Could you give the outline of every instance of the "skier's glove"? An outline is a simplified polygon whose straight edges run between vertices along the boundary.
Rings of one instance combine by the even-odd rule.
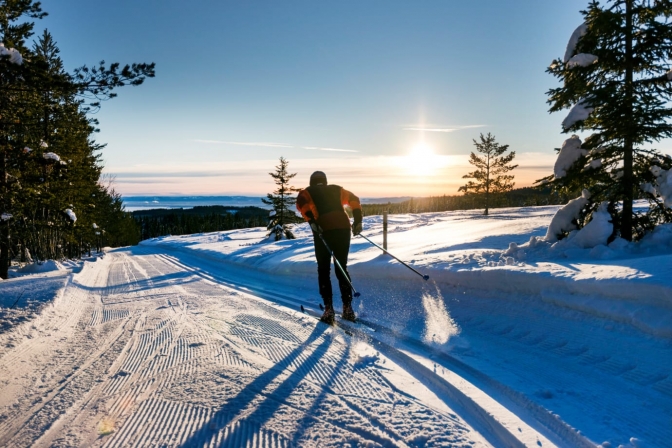
[[[308,221],[311,228],[314,233],[320,234],[322,233],[322,229],[321,228],[315,220]]]
[[[362,231],[362,210],[358,208],[353,210],[353,214],[354,220],[352,226],[352,230],[353,236],[355,236],[359,235]]]

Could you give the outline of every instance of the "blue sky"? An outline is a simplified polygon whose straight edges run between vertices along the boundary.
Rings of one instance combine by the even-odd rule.
[[[108,2],[86,0],[42,0],[49,16],[36,25],[49,28],[59,45],[67,68],[99,62],[157,62],[157,77],[136,88],[119,89],[119,97],[104,104],[98,115],[101,131],[96,140],[108,144],[103,154],[107,172],[116,177],[116,188],[124,194],[264,194],[274,188],[270,175],[281,155],[290,160],[289,171],[298,173],[294,186],[305,186],[312,170],[325,170],[330,180],[366,197],[454,194],[465,181],[460,177],[469,171],[468,156],[479,133],[491,133],[517,153],[516,186],[525,186],[552,171],[555,151],[564,140],[560,124],[565,114],[548,115],[545,92],[557,82],[544,71],[552,59],[562,55],[571,32],[582,22],[580,12],[588,0],[541,1],[537,0],[409,1],[235,1],[119,0]],[[443,132],[411,130],[419,128],[443,129]]]

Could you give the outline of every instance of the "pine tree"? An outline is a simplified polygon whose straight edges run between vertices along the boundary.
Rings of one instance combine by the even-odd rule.
[[[519,166],[510,164],[515,157],[515,151],[505,155],[503,154],[508,151],[509,145],[499,145],[496,141],[494,136],[489,133],[485,137],[481,132],[480,137],[480,142],[473,140],[476,150],[485,155],[481,157],[471,152],[469,163],[476,167],[476,170],[462,177],[465,178],[472,178],[476,181],[470,181],[465,185],[459,188],[458,191],[463,191],[465,195],[475,193],[484,195],[485,205],[484,215],[488,215],[489,211],[489,203],[490,195],[507,192],[513,189],[514,184],[514,175],[505,174]]]
[[[556,192],[576,194],[584,188],[590,191],[590,200],[579,226],[585,225],[601,202],[607,202],[615,231],[611,239],[619,236],[627,240],[637,240],[660,223],[672,221],[672,214],[661,198],[657,177],[672,168],[672,161],[651,147],[654,143],[671,136],[672,97],[670,64],[672,60],[672,3],[668,1],[634,0],[612,0],[603,4],[593,0],[582,13],[586,21],[572,35],[563,59],[555,59],[547,71],[562,81],[562,86],[548,90],[550,113],[572,107],[563,124],[563,132],[590,131],[595,132],[584,141],[569,167],[543,180],[551,183]],[[644,196],[651,204],[646,212],[633,211],[633,200]]]
[[[273,178],[277,188],[273,193],[267,194],[267,198],[262,200],[262,202],[273,207],[267,228],[270,230],[269,236],[274,234],[276,241],[282,239],[283,234],[288,239],[295,239],[289,225],[301,221],[293,210],[296,202],[296,197],[292,194],[301,190],[290,185],[291,179],[295,177],[297,173],[289,174],[287,170],[289,162],[283,157],[279,157],[280,164],[276,166],[276,171],[268,174]]]
[[[33,25],[29,22],[21,22],[25,18],[42,18],[45,14],[41,11],[40,4],[29,0],[18,2],[0,2],[0,31],[2,39],[0,50],[0,122],[0,212],[3,216],[0,220],[0,278],[6,278],[10,257],[10,238],[12,229],[19,217],[14,209],[17,202],[16,192],[22,187],[17,173],[26,167],[27,155],[23,149],[30,143],[31,135],[26,135],[24,123],[26,116],[30,111],[27,100],[29,96],[26,86],[29,75],[23,56],[27,53],[24,42],[32,33]]]
[[[0,1],[0,125],[0,278],[7,278],[9,262],[12,254],[20,254],[22,260],[28,258],[27,248],[40,259],[79,255],[97,241],[101,244],[106,227],[114,228],[114,223],[130,223],[135,226],[135,222],[121,210],[115,210],[118,205],[111,192],[99,184],[101,169],[99,150],[103,147],[90,139],[97,122],[87,117],[87,112],[99,108],[101,101],[115,97],[113,90],[124,85],[139,85],[148,77],[154,77],[154,64],[108,65],[103,62],[91,68],[84,66],[71,73],[65,72],[55,41],[46,30],[31,49],[27,48],[26,41],[31,36],[34,25],[30,20],[44,18],[40,3],[33,0]],[[116,226],[126,233],[134,233],[126,226]]]

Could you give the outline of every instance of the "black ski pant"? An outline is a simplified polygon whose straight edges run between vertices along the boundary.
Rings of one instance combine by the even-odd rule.
[[[350,277],[347,271],[347,262],[350,244],[351,229],[335,229],[323,231],[322,236],[347,275],[347,278],[335,264],[334,268],[339,285],[342,300],[344,305],[350,305],[352,300],[352,290],[349,283]],[[331,261],[331,254],[318,234],[314,234],[315,255],[317,260],[319,291],[326,307],[333,307],[332,292],[332,288],[330,275]]]

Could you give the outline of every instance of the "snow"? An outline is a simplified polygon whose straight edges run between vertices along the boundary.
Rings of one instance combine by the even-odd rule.
[[[585,35],[587,31],[587,25],[588,24],[584,23],[577,27],[570,37],[567,45],[565,54],[562,62],[568,63],[571,59],[575,52],[579,39]]]
[[[602,165],[602,160],[600,159],[594,159],[588,164],[588,168],[593,169],[597,169],[601,167]]]
[[[576,123],[583,120],[587,119],[589,115],[593,112],[594,108],[587,105],[590,104],[584,99],[575,105],[570,111],[566,118],[563,120],[562,125],[564,129],[568,129]]]
[[[543,207],[525,210],[531,215],[526,219],[516,219],[520,227],[501,227],[501,219],[481,220],[468,213],[408,215],[395,216],[390,225],[392,233],[401,233],[399,245],[389,250],[438,282],[456,282],[471,289],[501,289],[511,293],[540,294],[549,288],[573,295],[579,281],[586,293],[610,296],[636,301],[644,293],[657,305],[665,307],[672,296],[668,289],[665,252],[670,246],[659,241],[655,244],[648,244],[653,235],[667,235],[662,229],[637,244],[617,240],[606,246],[606,238],[612,227],[603,206],[595,213],[590,224],[580,233],[571,222],[587,204],[590,193],[584,190],[582,196],[561,207]],[[171,248],[216,259],[270,273],[287,273],[312,278],[315,270],[309,226],[301,224],[293,228],[297,239],[266,244],[265,230],[261,229],[159,238],[142,242],[147,247]],[[355,238],[352,242],[349,267],[361,277],[372,280],[414,281],[418,276],[362,240]],[[381,237],[382,223],[377,216],[366,219],[365,235]],[[672,333],[653,321],[638,321],[637,325],[656,333]],[[645,269],[642,257],[647,254],[663,257]],[[556,238],[562,231],[575,233],[561,241]],[[543,212],[545,217],[543,226],[536,215]],[[502,211],[500,217],[504,219],[514,213]],[[619,314],[618,319],[633,320],[629,317]],[[479,249],[480,240],[488,242]],[[511,281],[521,276],[526,280]],[[436,291],[427,291],[431,297]]]
[[[23,61],[22,56],[19,51],[13,48],[6,49],[4,43],[0,43],[0,56],[5,56],[10,55],[9,62],[14,64],[21,65]]]
[[[47,152],[43,154],[44,159],[48,160],[52,160],[58,162],[62,161],[61,160],[60,156],[52,152]]]
[[[563,206],[555,213],[547,230],[544,240],[548,242],[554,242],[558,240],[558,236],[564,232],[568,232],[576,229],[576,225],[572,222],[580,217],[580,213],[587,204],[590,197],[590,193],[584,189],[581,197],[572,200],[567,204]]]
[[[277,223],[268,235],[266,239],[267,242],[272,242],[284,240],[289,239],[286,233],[281,225],[278,224]]]
[[[573,135],[564,141],[555,163],[554,170],[554,174],[556,178],[561,178],[565,176],[567,172],[581,156],[587,155],[588,151],[581,149],[582,142],[577,135]]]
[[[20,275],[42,273],[54,271],[61,271],[66,269],[61,263],[53,260],[48,260],[41,263],[34,263],[28,264],[20,268],[15,271],[15,275]]]
[[[544,238],[554,227],[572,231],[571,221],[588,202],[589,192],[584,191],[583,195],[563,207],[534,207],[523,209],[500,209],[486,219],[476,212],[461,212],[390,216],[389,251],[430,277],[429,283],[359,238],[353,238],[348,269],[363,298],[355,310],[365,319],[412,335],[428,347],[470,353],[475,349],[466,322],[460,322],[459,309],[473,305],[476,310],[485,305],[476,296],[488,297],[498,309],[490,318],[479,315],[476,320],[488,319],[497,338],[500,328],[506,334],[515,334],[522,321],[505,321],[500,314],[504,309],[535,309],[543,303],[558,308],[539,312],[546,338],[579,338],[572,342],[557,342],[579,347],[595,337],[594,331],[582,326],[583,317],[556,335],[556,313],[574,316],[578,313],[588,319],[606,319],[605,328],[613,329],[624,324],[652,338],[672,339],[672,227],[662,227],[638,244],[618,239],[607,245],[612,228],[605,205],[600,206],[587,226],[561,241]],[[183,260],[206,269],[209,261],[236,271],[230,278],[252,277],[246,284],[254,286],[256,276],[264,277],[264,288],[268,288],[270,278],[278,290],[287,290],[287,297],[315,296],[317,291],[311,237],[307,224],[293,227],[297,239],[269,244],[258,244],[265,238],[263,228],[195,235],[166,237],[143,242],[143,247],[166,250]],[[593,430],[604,424],[594,406],[587,403],[581,415],[576,414],[580,399],[575,402],[568,398],[572,393],[557,385],[569,380],[559,373],[554,382],[541,389],[538,398],[545,407],[556,401],[570,400],[575,403],[559,413],[581,431],[596,434],[593,440],[614,440],[614,446],[627,442],[635,433],[614,438],[615,424],[605,424],[611,428],[603,432]],[[633,417],[632,402],[617,391],[578,377],[574,381],[591,383],[583,393],[608,397],[616,410],[608,418]],[[623,341],[605,342],[615,352],[598,359],[619,359],[618,363],[637,365],[646,354],[642,352],[630,356],[622,353]],[[382,217],[364,218],[364,234],[376,241],[382,239]],[[529,381],[538,382],[540,368],[524,354],[520,369],[532,372]],[[510,359],[498,374],[509,377],[519,360]],[[482,346],[483,357],[507,357],[494,348],[490,356]],[[641,425],[653,415],[640,407]],[[653,412],[660,426],[670,418]],[[672,372],[671,360],[660,373],[662,377]],[[657,370],[654,359],[648,369]],[[556,368],[564,372],[565,364]]]
[[[598,61],[598,57],[591,54],[581,53],[573,56],[567,61],[567,65],[569,68],[582,67],[588,67]]]
[[[572,231],[571,221],[586,204],[589,192],[563,206],[493,209],[487,218],[477,211],[389,215],[389,251],[431,278],[428,282],[363,239],[352,238],[348,269],[362,297],[353,302],[362,323],[332,328],[299,311],[299,305],[319,312],[312,232],[306,222],[291,227],[297,239],[266,242],[267,229],[259,228],[156,238],[135,247],[118,249],[64,279],[62,270],[43,273],[30,285],[49,285],[52,303],[0,336],[0,410],[7,422],[39,420],[39,425],[0,425],[0,438],[11,443],[79,446],[172,445],[219,445],[271,440],[278,446],[597,446],[666,446],[672,438],[672,248],[672,225],[661,226],[637,244],[618,239],[606,245],[612,228],[605,204],[600,205],[584,229]],[[0,296],[12,304],[29,281],[30,275],[0,283]],[[382,216],[366,216],[363,234],[378,243],[382,241]],[[558,229],[573,233],[557,242]]]
[[[651,188],[655,191],[655,194],[661,196],[664,202],[665,207],[672,208],[672,170],[664,170],[657,166],[653,166],[649,169],[655,177],[656,175],[656,186]],[[650,190],[644,190],[649,192]]]
[[[64,211],[69,218],[73,223],[77,221],[77,219],[76,214],[69,208]]]
[[[5,212],[0,215],[0,220],[3,221],[7,221],[13,217],[13,215]]]
[[[602,202],[599,207],[592,215],[592,220],[582,228],[568,238],[568,242],[581,248],[594,248],[598,246],[607,244],[607,240],[613,232],[613,225],[611,221],[611,217],[607,209],[608,202]]]
[[[640,185],[640,189],[644,192],[648,193],[655,196],[656,194],[657,196],[657,192],[655,188],[651,183],[645,182],[647,183],[643,183]]]

